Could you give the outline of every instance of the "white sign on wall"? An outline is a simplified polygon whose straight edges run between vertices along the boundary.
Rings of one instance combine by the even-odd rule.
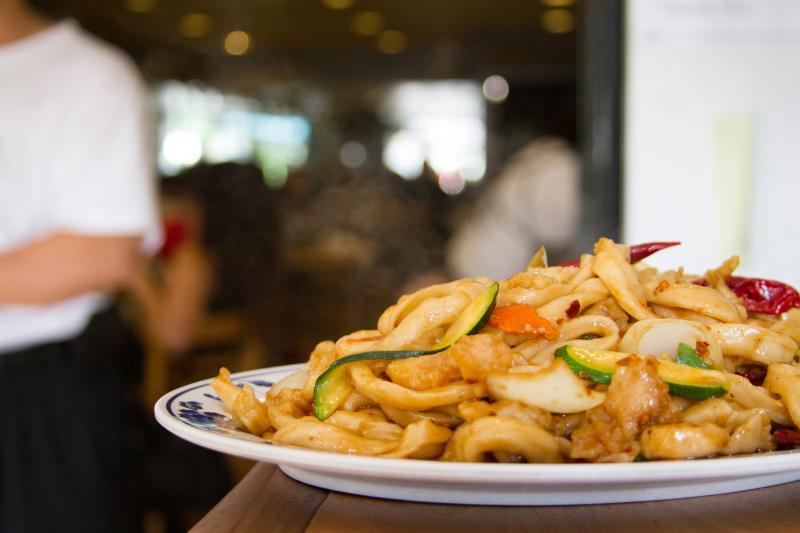
[[[701,274],[736,253],[743,259],[739,274],[779,279],[800,286],[800,2],[789,0],[631,0],[627,3],[624,139],[623,240],[628,243],[662,240],[683,240],[684,246],[662,252],[647,261],[658,266],[684,265],[688,271]]]

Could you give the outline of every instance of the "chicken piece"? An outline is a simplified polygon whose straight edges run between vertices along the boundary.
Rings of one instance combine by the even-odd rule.
[[[572,432],[572,443],[571,458],[598,461],[607,456],[633,450],[638,448],[637,441],[643,429],[656,422],[661,414],[669,411],[670,399],[667,386],[657,374],[657,362],[655,358],[631,356],[618,362],[618,368],[613,377],[603,404],[588,411],[586,418],[580,426]]]
[[[386,369],[386,373],[393,382],[410,389],[417,390],[427,390],[443,386],[460,378],[459,366],[448,351],[436,354],[397,360],[390,362]]]
[[[465,337],[446,351],[456,363],[464,380],[471,382],[484,381],[489,374],[504,371],[511,367],[514,357],[509,347],[497,336],[486,334],[480,334]]]

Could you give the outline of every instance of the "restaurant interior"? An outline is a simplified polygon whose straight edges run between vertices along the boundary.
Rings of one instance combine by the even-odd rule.
[[[659,80],[627,74],[625,68],[657,60],[715,46],[680,26],[690,6],[664,0],[647,15],[614,0],[38,0],[31,3],[52,17],[76,19],[83,28],[128,53],[147,84],[153,118],[151,142],[155,152],[165,240],[148,269],[155,278],[168,269],[173,252],[191,238],[203,248],[194,320],[178,335],[147,318],[134,290],[117,295],[141,349],[127,376],[132,416],[127,439],[143,468],[129,491],[137,506],[134,530],[156,533],[188,530],[241,479],[253,463],[203,450],[168,434],[151,420],[152,405],[160,396],[182,385],[214,376],[222,365],[234,372],[305,361],[318,342],[374,326],[382,311],[416,288],[470,274],[470,263],[508,275],[520,271],[541,244],[546,244],[553,265],[581,255],[600,235],[623,241],[690,240],[692,227],[662,223],[677,211],[663,207],[693,186],[700,190],[678,213],[697,212],[697,204],[709,198],[733,207],[713,220],[724,230],[703,232],[688,251],[707,250],[697,263],[707,265],[724,250],[745,246],[745,267],[761,268],[767,243],[752,244],[751,234],[776,221],[758,216],[772,210],[744,192],[763,179],[753,144],[761,114],[758,95],[741,96],[715,115],[714,136],[704,151],[717,154],[710,165],[684,150],[678,124],[655,148],[647,143],[654,130],[647,106],[675,108],[691,98],[678,90],[646,100],[640,94]],[[548,157],[574,162],[556,169],[553,197],[527,202],[516,193],[501,194],[506,178],[550,164]],[[726,179],[709,189],[660,174],[658,180],[677,180],[657,203],[645,176],[666,166],[663,160],[683,160],[682,173],[728,171]],[[539,215],[558,229],[551,234],[526,232],[526,219]],[[797,245],[791,245],[772,260],[785,265]],[[660,35],[651,27],[658,14],[668,13]],[[733,36],[758,49],[752,32]],[[628,156],[630,142],[652,159]],[[798,43],[772,42],[787,55]],[[472,232],[487,236],[482,243],[463,236]],[[509,236],[508,252],[494,235]],[[787,266],[783,279],[798,275]],[[717,13],[717,19],[746,15]]]
[[[539,137],[555,137],[576,154],[580,148],[579,103],[579,50],[584,7],[572,0],[511,1],[471,0],[422,1],[360,0],[114,0],[41,0],[32,3],[50,17],[75,19],[83,28],[130,54],[148,85],[154,117],[152,135],[164,209],[166,248],[184,237],[174,199],[191,195],[201,215],[215,269],[199,323],[183,339],[166,339],[141,317],[133,295],[120,294],[142,345],[141,362],[130,371],[131,393],[141,404],[141,422],[130,429],[147,473],[133,492],[140,502],[143,531],[179,531],[196,522],[247,470],[252,463],[202,451],[152,426],[147,414],[157,398],[175,387],[215,375],[220,365],[236,371],[304,361],[317,342],[373,326],[381,312],[409,289],[453,276],[445,256],[448,242],[516,152]],[[556,259],[568,259],[578,246],[555,247]],[[532,254],[535,236],[529,236],[522,255]],[[613,228],[615,213],[603,213]],[[509,274],[525,266],[508,265]],[[168,260],[161,253],[153,262]]]

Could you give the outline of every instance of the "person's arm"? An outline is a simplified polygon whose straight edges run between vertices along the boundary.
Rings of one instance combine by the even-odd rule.
[[[139,246],[140,236],[92,236],[67,233],[58,233],[48,237],[0,255],[0,304],[47,305],[88,292],[113,290],[127,284],[134,276],[141,260]]]
[[[145,270],[141,271],[130,286],[130,292],[139,306],[147,333],[155,342],[174,352],[179,352],[189,347],[196,333],[200,322],[205,313],[213,281],[213,270],[210,259],[197,242],[187,241],[178,246],[164,265],[164,283],[155,283]]]

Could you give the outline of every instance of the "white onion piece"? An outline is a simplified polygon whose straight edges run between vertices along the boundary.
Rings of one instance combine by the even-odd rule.
[[[676,319],[646,319],[634,323],[626,332],[620,342],[619,351],[669,358],[674,361],[679,343],[684,343],[695,349],[698,341],[708,343],[708,359],[716,368],[723,368],[722,355],[719,344],[716,339],[707,329],[704,325],[691,321]]]

